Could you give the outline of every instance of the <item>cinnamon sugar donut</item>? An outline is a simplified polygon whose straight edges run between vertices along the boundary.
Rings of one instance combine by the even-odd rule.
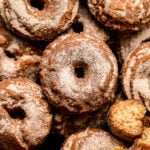
[[[73,113],[80,113],[92,111],[96,110],[104,105],[104,104],[109,103],[114,94],[118,74],[117,67],[117,63],[115,57],[109,48],[104,42],[99,39],[90,36],[85,34],[69,34],[71,35],[66,35],[59,38],[54,41],[48,45],[42,57],[40,77],[43,89],[50,102],[53,106],[61,108]]]
[[[148,111],[150,111],[150,90],[149,83],[150,65],[150,42],[146,42],[148,43],[144,43],[131,53],[129,55],[125,61],[123,65],[122,72],[122,82],[124,90],[129,100],[130,99],[134,99],[138,100],[142,103],[144,104]]]
[[[59,34],[65,30],[70,26],[74,19],[77,13],[78,7],[78,0],[62,0],[64,1],[56,0],[52,0],[54,1],[48,0],[22,0],[18,1],[14,0],[0,0],[0,14],[4,20],[8,28],[24,37],[25,37],[32,40],[48,40],[48,41],[53,39]]]
[[[68,137],[64,143],[61,149],[62,150],[103,150],[101,149],[108,150],[124,150],[125,148],[125,147],[122,142],[121,142],[117,139],[112,136],[107,132],[102,130],[92,128],[88,128],[82,131],[78,132],[77,132]]]
[[[148,0],[87,0],[89,8],[91,12],[97,19],[99,21],[107,27],[111,29],[113,29],[121,31],[138,31],[146,25],[146,24],[150,23],[150,1]]]
[[[2,82],[0,82],[0,144],[3,150],[28,150],[33,149],[41,144],[50,132],[52,120],[52,116],[50,112],[50,110],[47,103],[43,99],[43,97],[41,89],[38,85],[31,81],[26,79],[20,78],[18,78],[14,79],[8,79]]]
[[[41,58],[42,50],[38,47],[33,45],[33,44],[23,41],[23,40],[16,37],[7,30],[4,25],[2,21],[0,20],[0,63],[0,81],[12,77],[23,77],[28,78],[34,81],[37,81],[38,77],[39,70],[39,66]]]

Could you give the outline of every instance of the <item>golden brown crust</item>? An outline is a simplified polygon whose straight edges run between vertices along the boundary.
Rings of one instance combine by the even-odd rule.
[[[52,104],[56,107],[60,107],[73,113],[79,113],[88,112],[96,110],[104,105],[104,104],[109,103],[111,98],[113,97],[116,85],[118,73],[117,68],[117,63],[115,58],[113,54],[107,45],[101,40],[91,36],[84,34],[69,34],[71,35],[66,35],[59,38],[49,44],[44,52],[42,59],[41,66],[42,71],[40,73],[40,77],[43,89],[51,104]]]
[[[144,104],[148,111],[150,111],[150,99],[149,90],[150,92],[149,85],[149,75],[150,53],[149,48],[150,50],[150,42],[145,42],[147,43],[144,43],[136,49],[131,53],[128,56],[123,65],[122,70],[122,82],[125,93],[127,95],[128,99],[134,99],[138,100],[142,103]]]
[[[88,1],[88,5],[93,15],[101,22],[107,27],[109,27],[109,28],[121,31],[138,31],[142,28],[147,24],[150,23],[150,11],[149,9],[150,5],[150,1],[148,0],[133,0],[135,1],[127,0],[86,0]]]
[[[59,34],[65,30],[70,26],[74,19],[77,13],[78,9],[78,0],[65,0],[61,1],[57,0],[50,1],[52,0],[38,0],[40,1],[32,0],[21,0],[18,2],[14,0],[1,0],[0,3],[0,13],[3,18],[5,22],[5,23],[9,29],[17,33],[22,36],[32,40],[46,40],[48,41],[53,39]]]
[[[82,131],[78,132],[77,132],[68,137],[64,143],[61,149],[62,150],[84,150],[88,149],[93,150],[98,150],[102,149],[109,150],[123,150],[125,147],[122,142],[119,141],[115,138],[109,134],[109,133],[102,130],[92,128],[88,128]]]
[[[41,89],[38,85],[31,81],[26,79],[20,78],[17,78],[13,79],[8,79],[0,83],[0,138],[0,143],[4,148],[6,150],[23,150],[32,149],[40,145],[45,139],[49,133],[51,128],[52,120],[52,115],[50,111],[49,107],[46,101],[44,100],[43,99],[43,95]]]
[[[127,141],[132,141],[136,138],[142,134],[143,130],[143,126],[142,119],[143,119],[146,112],[146,111],[145,107],[136,100],[122,100],[118,101],[120,100],[116,101],[114,105],[112,105],[109,111],[108,116],[108,124],[113,134]]]

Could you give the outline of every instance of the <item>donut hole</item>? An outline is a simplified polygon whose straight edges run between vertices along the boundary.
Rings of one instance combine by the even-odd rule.
[[[83,62],[80,62],[74,65],[74,72],[76,77],[79,78],[84,78],[87,71],[87,64]]]
[[[46,0],[30,0],[30,5],[33,7],[38,9],[39,10],[43,10],[46,2],[44,1]]]
[[[14,119],[16,119],[23,120],[26,116],[25,112],[21,107],[17,107],[13,109],[7,109],[6,107],[8,114],[9,112],[10,117]]]
[[[142,43],[150,42],[150,38],[143,40]]]
[[[83,31],[83,24],[80,22],[76,22],[72,24],[72,28],[74,32],[79,33]]]
[[[5,50],[5,52],[4,50],[5,54],[8,58],[12,58],[16,60],[16,59],[15,55],[10,52],[11,51]]]

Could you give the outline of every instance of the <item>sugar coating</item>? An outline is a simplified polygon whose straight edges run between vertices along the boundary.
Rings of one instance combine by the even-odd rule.
[[[41,64],[41,79],[43,88],[45,92],[51,103],[55,103],[55,106],[61,107],[65,107],[66,109],[70,109],[70,111],[75,111],[76,107],[78,107],[78,112],[84,112],[98,109],[104,103],[109,101],[110,97],[113,97],[116,83],[117,75],[117,67],[116,60],[114,56],[110,50],[104,42],[96,38],[87,35],[81,34],[70,34],[59,38],[55,41],[48,45],[44,53]],[[77,64],[85,66],[85,76],[82,78],[78,78],[75,74],[75,68]],[[56,90],[58,92],[52,92]]]
[[[59,33],[65,30],[69,25],[74,18],[77,12],[78,6],[78,4],[77,0],[65,0],[61,1],[57,0],[52,1],[50,0],[45,0],[45,4],[43,9],[39,10],[31,5],[29,1],[21,0],[17,1],[13,0],[1,0],[0,3],[1,1],[0,9],[1,9],[0,13],[4,20],[7,26],[11,27],[11,29],[16,31],[24,36],[29,38],[32,39],[39,39],[43,40],[47,38],[49,38],[46,40],[50,40],[50,37],[53,38]],[[53,32],[59,32],[54,34]]]
[[[100,1],[98,0],[94,1],[92,0],[88,0],[88,5],[92,13],[97,19],[99,21],[105,25],[106,27],[120,31],[138,31],[146,25],[146,23],[149,24],[150,16],[150,1],[148,0],[108,0]]]
[[[138,32],[130,34],[124,35],[126,34],[120,34],[119,37],[120,46],[118,50],[120,54],[119,54],[122,61],[124,61],[127,57],[129,53],[133,51],[141,45],[141,43],[145,42],[146,39],[147,41],[150,37],[150,25],[146,26],[144,26],[146,27],[142,30]]]
[[[26,150],[32,148],[30,147],[35,147],[42,143],[42,142],[46,137],[49,133],[51,126],[51,124],[52,116],[48,107],[48,105],[43,99],[42,91],[41,90],[39,86],[33,82],[29,80],[20,78],[16,78],[14,79],[9,79],[4,81],[0,83],[0,109],[2,113],[0,115],[0,139],[3,138],[3,140],[0,140],[1,145],[8,150],[9,150],[10,147],[10,143],[13,142],[12,146],[11,144],[11,149],[14,150],[18,149],[22,150]],[[17,118],[15,119],[7,113],[11,110],[15,110],[16,109],[19,108],[25,113],[25,117],[22,119]],[[5,139],[6,134],[7,135],[9,136]]]
[[[84,150],[98,150],[102,149],[109,150],[115,150],[113,149],[123,150],[125,147],[121,142],[116,139],[107,132],[102,130],[88,128],[79,132],[77,132],[68,137],[64,143],[62,147],[62,150],[69,150],[73,149]]]
[[[145,105],[149,112],[150,108],[149,102],[150,98],[149,89],[150,91],[149,82],[149,69],[150,59],[149,61],[150,55],[150,43],[148,42],[146,43],[145,43],[140,46],[132,52],[130,53],[125,62],[123,66],[122,73],[123,71],[122,77],[123,75],[123,86],[126,94],[129,99],[136,99],[140,101]]]

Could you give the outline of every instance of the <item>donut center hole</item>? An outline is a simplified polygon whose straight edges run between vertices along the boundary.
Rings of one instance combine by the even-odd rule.
[[[75,64],[74,72],[77,78],[84,78],[85,76],[85,75],[87,68],[87,64],[86,64],[82,62]]]
[[[150,42],[150,38],[143,40],[142,43]]]
[[[9,110],[11,109],[7,109],[7,111],[11,117],[11,118],[16,119],[23,120],[24,119],[26,115],[25,116],[25,112],[22,108],[18,107],[16,108]]]
[[[4,51],[7,57],[10,58],[16,59],[15,55],[10,52],[11,51],[6,50]]]
[[[39,10],[43,10],[46,2],[44,1],[46,0],[30,0],[30,5],[33,7],[38,9]]]
[[[76,22],[72,24],[72,28],[74,32],[79,33],[83,31],[83,24],[80,22]]]

